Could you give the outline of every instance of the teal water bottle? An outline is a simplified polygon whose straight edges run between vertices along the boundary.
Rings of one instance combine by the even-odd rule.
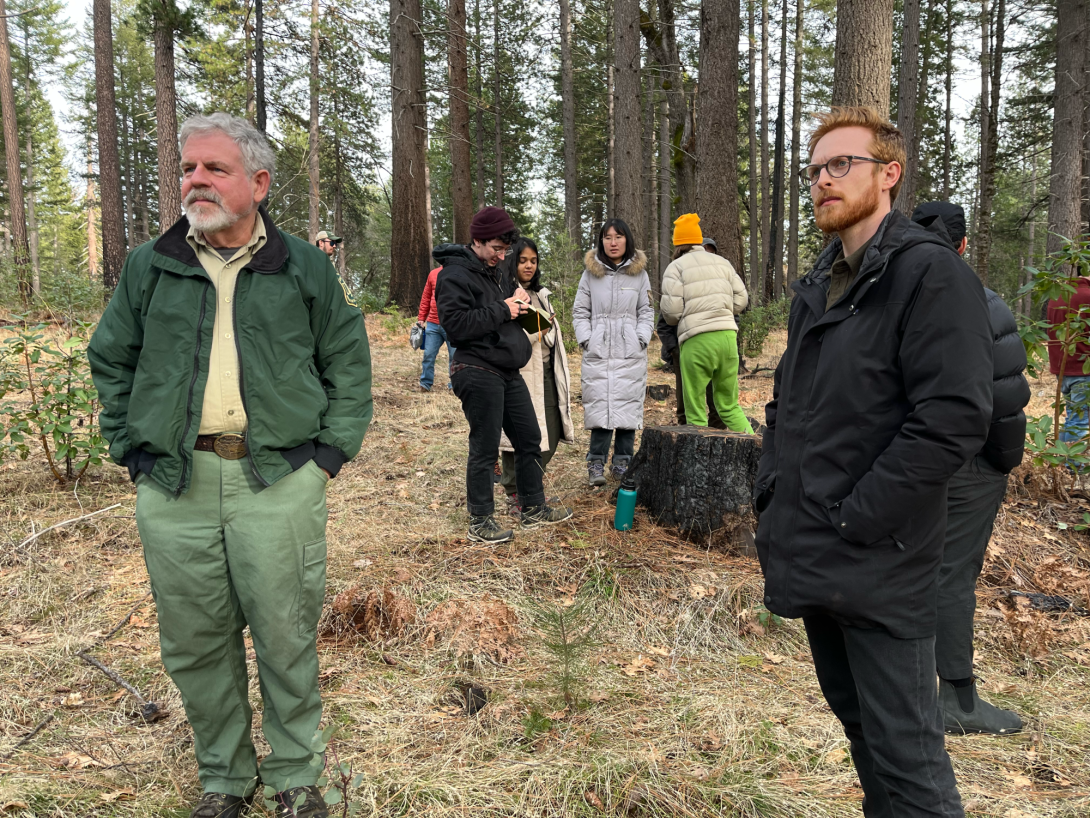
[[[616,530],[626,531],[632,528],[637,497],[636,484],[634,478],[630,475],[625,477],[618,491],[614,525]]]

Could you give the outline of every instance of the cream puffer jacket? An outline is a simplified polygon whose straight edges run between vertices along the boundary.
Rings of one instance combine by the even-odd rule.
[[[681,345],[689,338],[702,333],[725,330],[738,331],[735,315],[745,309],[748,304],[748,294],[744,283],[728,260],[699,247],[695,247],[669,265],[663,275],[660,309],[667,322],[678,327],[678,340]]]

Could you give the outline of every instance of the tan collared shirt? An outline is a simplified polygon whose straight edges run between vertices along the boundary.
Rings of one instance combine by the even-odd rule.
[[[194,250],[201,265],[211,280],[216,291],[217,304],[209,362],[209,373],[204,395],[199,434],[245,433],[247,421],[240,390],[237,349],[234,322],[234,305],[235,285],[238,273],[253,257],[267,240],[264,220],[256,213],[255,229],[249,241],[227,261],[206,240],[200,232],[191,227],[186,239]]]

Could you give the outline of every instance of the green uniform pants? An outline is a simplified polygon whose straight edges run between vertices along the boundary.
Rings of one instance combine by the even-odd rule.
[[[325,592],[326,529],[325,474],[313,461],[269,487],[262,487],[246,459],[226,461],[214,453],[194,452],[191,489],[178,498],[145,475],[138,476],[136,515],[159,621],[162,662],[181,694],[193,732],[199,777],[205,791],[244,796],[254,791],[258,770],[253,742],[243,630],[249,624],[257,661],[263,704],[262,729],[271,751],[261,762],[261,782],[280,791],[317,782],[321,767],[313,766],[311,744],[321,718],[316,637]]]
[[[708,426],[705,390],[710,381],[714,405],[720,417],[729,430],[752,434],[752,429],[738,403],[738,355],[735,331],[724,330],[704,333],[688,338],[681,346],[680,352],[685,411],[688,425]]]

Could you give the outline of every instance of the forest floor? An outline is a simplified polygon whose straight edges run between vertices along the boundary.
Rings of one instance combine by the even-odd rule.
[[[760,606],[762,580],[756,560],[716,547],[683,541],[639,512],[632,532],[615,532],[606,493],[586,487],[581,406],[572,401],[580,445],[561,447],[549,470],[547,490],[576,509],[571,524],[522,533],[511,543],[489,546],[467,541],[463,482],[467,428],[457,400],[445,391],[413,393],[420,361],[395,318],[370,316],[376,415],[360,455],[329,486],[327,627],[319,642],[325,721],[341,725],[329,753],[364,776],[349,798],[368,816],[756,816],[785,818],[860,815],[862,796],[842,732],[818,689],[801,622],[771,620]],[[0,812],[5,816],[183,816],[199,793],[190,728],[158,653],[156,620],[133,514],[135,494],[121,468],[92,470],[77,486],[58,486],[38,461],[0,464]],[[1059,594],[1090,608],[1089,534],[1056,526],[1080,521],[1090,502],[1044,495],[1040,473],[1021,467],[998,519],[977,598],[978,674],[987,699],[1022,713],[1028,728],[1016,736],[947,738],[967,812],[972,816],[1073,818],[1090,814],[1090,617],[1039,613],[1007,600],[1008,589]],[[592,603],[600,638],[588,655],[579,702],[567,706],[555,682],[556,663],[544,646],[534,605],[569,605],[577,593]],[[405,625],[400,635],[376,642],[335,623],[333,597],[351,588],[392,591],[362,622],[375,635]],[[145,724],[133,697],[75,655],[84,649],[167,710],[166,718]],[[749,416],[761,417],[773,381],[761,372],[742,381],[741,398]],[[459,692],[469,683],[487,689],[488,705],[467,716]],[[673,399],[647,404],[646,425],[673,423]],[[34,531],[116,504],[120,507],[21,544]],[[658,367],[658,341],[650,348],[651,383],[673,383]],[[775,336],[757,363],[772,367],[784,342]],[[252,649],[250,697],[260,724],[260,698]],[[1050,384],[1034,383],[1035,409],[1042,411]],[[573,393],[578,394],[578,356],[572,356]],[[43,730],[20,746],[18,742],[51,715]]]

